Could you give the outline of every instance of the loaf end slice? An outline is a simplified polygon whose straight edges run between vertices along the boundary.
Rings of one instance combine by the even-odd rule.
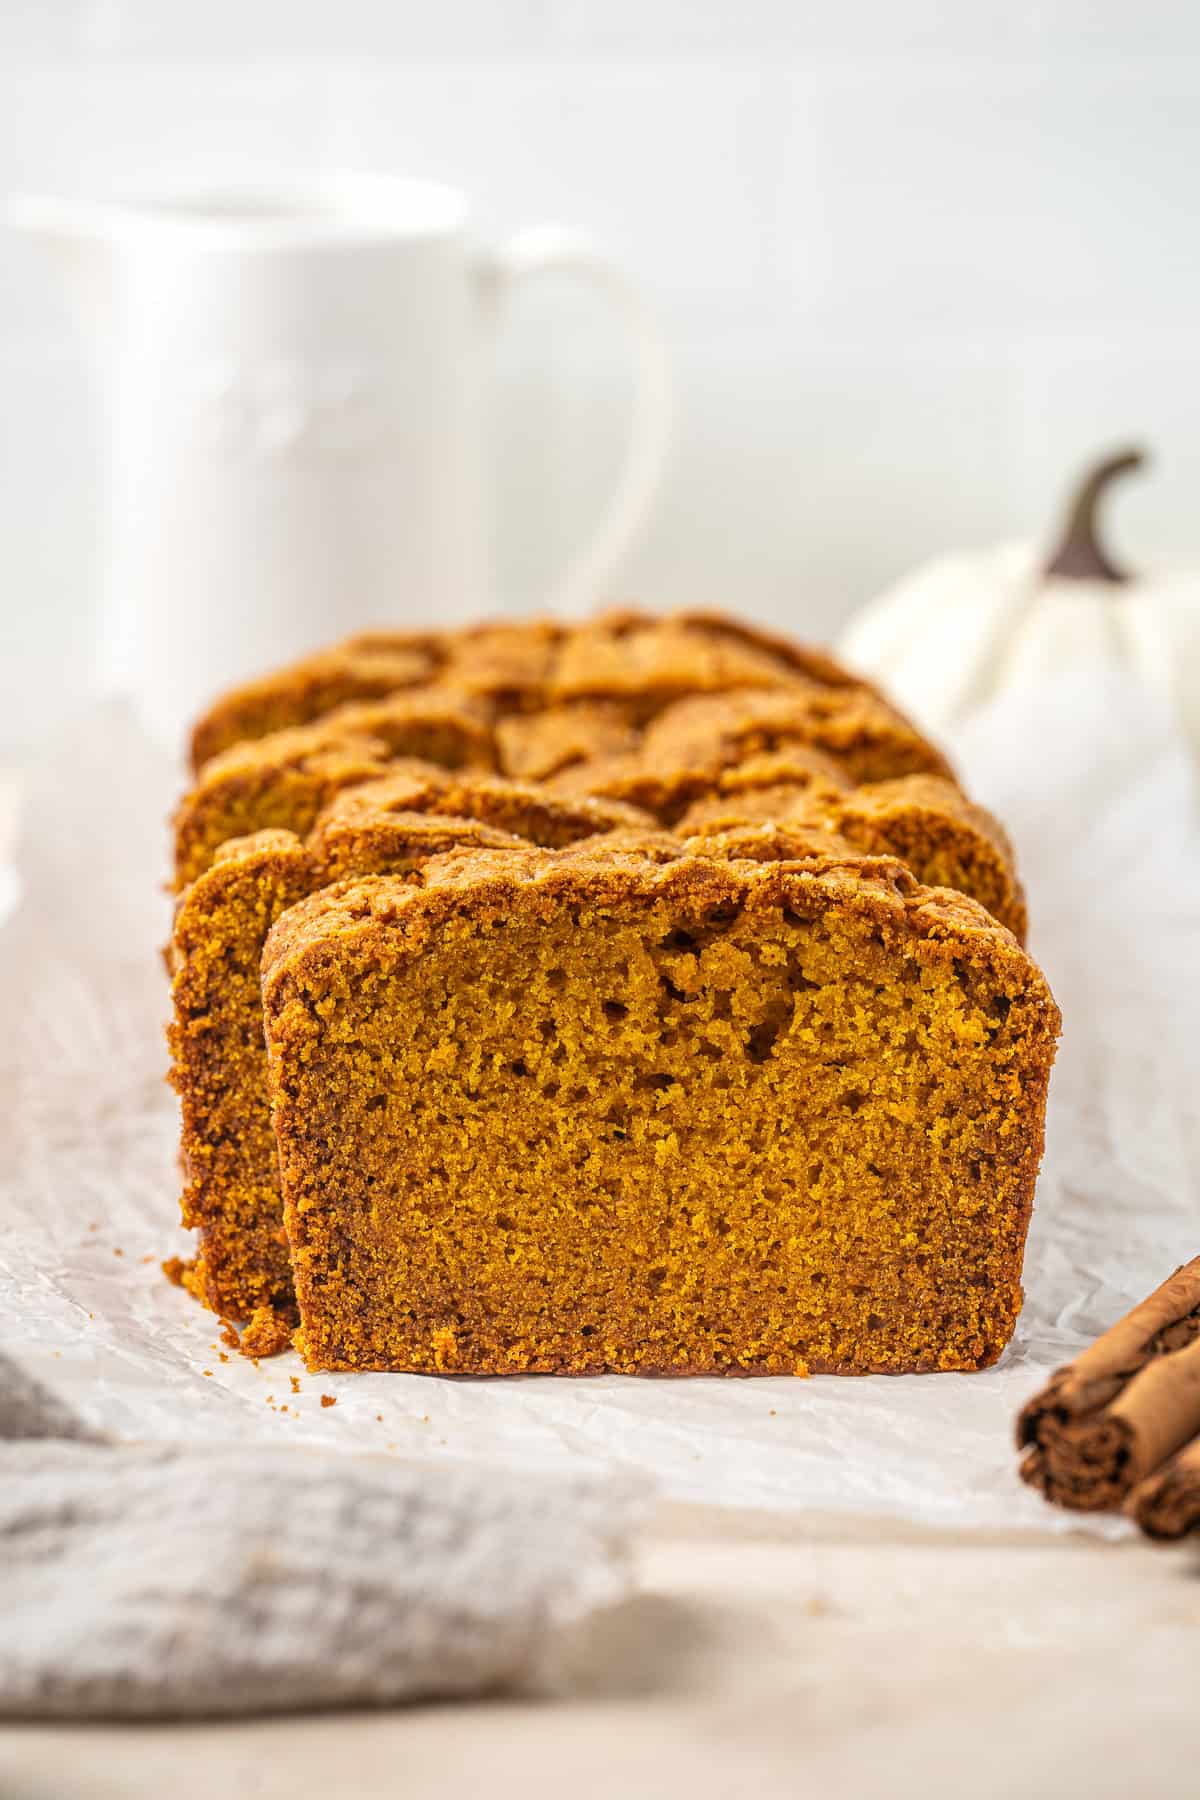
[[[1014,1327],[1059,1013],[1040,973],[1010,935],[967,898],[922,887],[895,861],[815,854],[800,862],[723,862],[700,855],[654,860],[632,848],[458,854],[429,863],[419,888],[383,878],[344,882],[297,905],[271,931],[264,957],[264,1012],[287,1227],[302,1323],[298,1341],[311,1367],[502,1373],[738,1374],[971,1370],[996,1360]]]

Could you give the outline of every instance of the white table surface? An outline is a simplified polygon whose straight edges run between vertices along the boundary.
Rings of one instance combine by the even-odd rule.
[[[8,1726],[0,1730],[0,1792],[6,1800],[102,1800],[155,1794],[174,1800],[435,1797],[439,1800],[642,1799],[894,1800],[940,1795],[1138,1800],[1199,1793],[1197,1679],[1200,1669],[1200,1554],[1192,1547],[1166,1549],[1069,1537],[948,1537],[889,1525],[803,1519],[783,1527],[762,1517],[664,1509],[643,1549],[639,1595],[599,1623],[570,1698],[464,1704],[228,1724],[84,1727]]]

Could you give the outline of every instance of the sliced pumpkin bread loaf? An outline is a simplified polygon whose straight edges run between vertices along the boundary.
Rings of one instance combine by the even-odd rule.
[[[619,705],[624,720],[640,725],[671,701],[690,694],[785,685],[797,679],[829,686],[865,686],[824,652],[796,644],[723,615],[692,611],[662,616],[626,609],[601,613],[577,625],[549,618],[495,619],[445,632],[367,632],[221,695],[194,726],[191,747],[194,770],[235,743],[308,723],[346,702],[379,698],[435,682],[489,702],[500,715],[534,713],[598,699]]]
[[[395,767],[390,775],[340,795],[305,840],[291,830],[267,830],[227,842],[179,899],[169,953],[172,974],[171,1079],[180,1099],[185,1183],[181,1206],[184,1225],[200,1232],[200,1250],[193,1264],[178,1270],[182,1283],[214,1310],[238,1321],[253,1321],[248,1348],[284,1347],[291,1297],[290,1267],[281,1227],[275,1146],[270,1125],[258,971],[265,937],[275,920],[299,899],[346,874],[389,873],[408,879],[429,859],[455,846],[517,847],[523,844],[559,845],[612,830],[649,829],[651,822],[631,809],[602,801],[559,802],[535,789],[485,776],[474,779],[413,762]]]
[[[490,768],[493,762],[490,717],[483,703],[433,685],[381,701],[352,703],[335,709],[310,725],[286,729],[234,745],[209,760],[180,802],[173,821],[175,885],[178,890],[203,872],[222,842],[274,827],[307,833],[322,808],[341,790],[381,775],[394,758],[420,758],[451,768]]]
[[[1026,903],[1008,836],[990,813],[968,801],[955,784],[937,776],[909,776],[858,787],[790,779],[767,782],[755,780],[765,760],[749,765],[750,782],[737,786],[738,769],[729,771],[721,791],[693,804],[678,822],[678,834],[694,840],[757,823],[825,827],[863,852],[893,856],[904,862],[922,885],[954,889],[976,899],[1023,943],[1027,927]]]
[[[845,852],[766,862],[593,845],[577,849],[461,851],[428,863],[413,883],[382,876],[334,884],[283,913],[266,941],[263,998],[287,1231],[301,1319],[298,1342],[310,1366],[474,1373],[754,1373],[976,1369],[996,1359],[1013,1331],[1058,1015],[1043,978],[1009,933],[967,898],[922,887],[896,860]]]

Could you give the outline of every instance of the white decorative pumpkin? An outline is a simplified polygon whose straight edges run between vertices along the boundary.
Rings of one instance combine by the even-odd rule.
[[[853,668],[880,681],[892,698],[934,733],[951,727],[1003,690],[1038,684],[1059,673],[1118,668],[1132,671],[1171,704],[1194,749],[1200,752],[1200,570],[1132,577],[1113,566],[1098,539],[1096,513],[1101,494],[1114,479],[1141,466],[1142,453],[1130,450],[1105,460],[1084,479],[1074,498],[1057,548],[1048,557],[1031,545],[1010,545],[974,555],[947,556],[923,567],[866,607],[843,633],[837,650]]]

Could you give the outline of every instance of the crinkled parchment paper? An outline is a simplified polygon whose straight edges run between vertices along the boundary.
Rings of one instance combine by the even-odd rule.
[[[163,1080],[166,983],[158,951],[167,934],[165,817],[179,779],[116,709],[96,709],[27,779],[17,863],[22,895],[0,936],[0,1342],[96,1425],[132,1439],[283,1441],[544,1468],[616,1462],[646,1470],[668,1497],[727,1505],[884,1514],[945,1528],[1069,1525],[1017,1482],[1010,1426],[1021,1398],[1200,1245],[1200,855],[1192,768],[1165,718],[1132,686],[1075,680],[999,704],[952,747],[972,792],[999,812],[1016,837],[1034,918],[1033,947],[1048,972],[1068,1023],[1052,1084],[1049,1144],[1026,1262],[1027,1302],[1014,1343],[997,1368],[977,1375],[755,1381],[513,1378],[491,1382],[392,1375],[310,1377],[292,1354],[255,1366],[221,1347],[216,1321],[160,1276],[159,1259],[187,1247],[176,1225],[175,1103]]]

